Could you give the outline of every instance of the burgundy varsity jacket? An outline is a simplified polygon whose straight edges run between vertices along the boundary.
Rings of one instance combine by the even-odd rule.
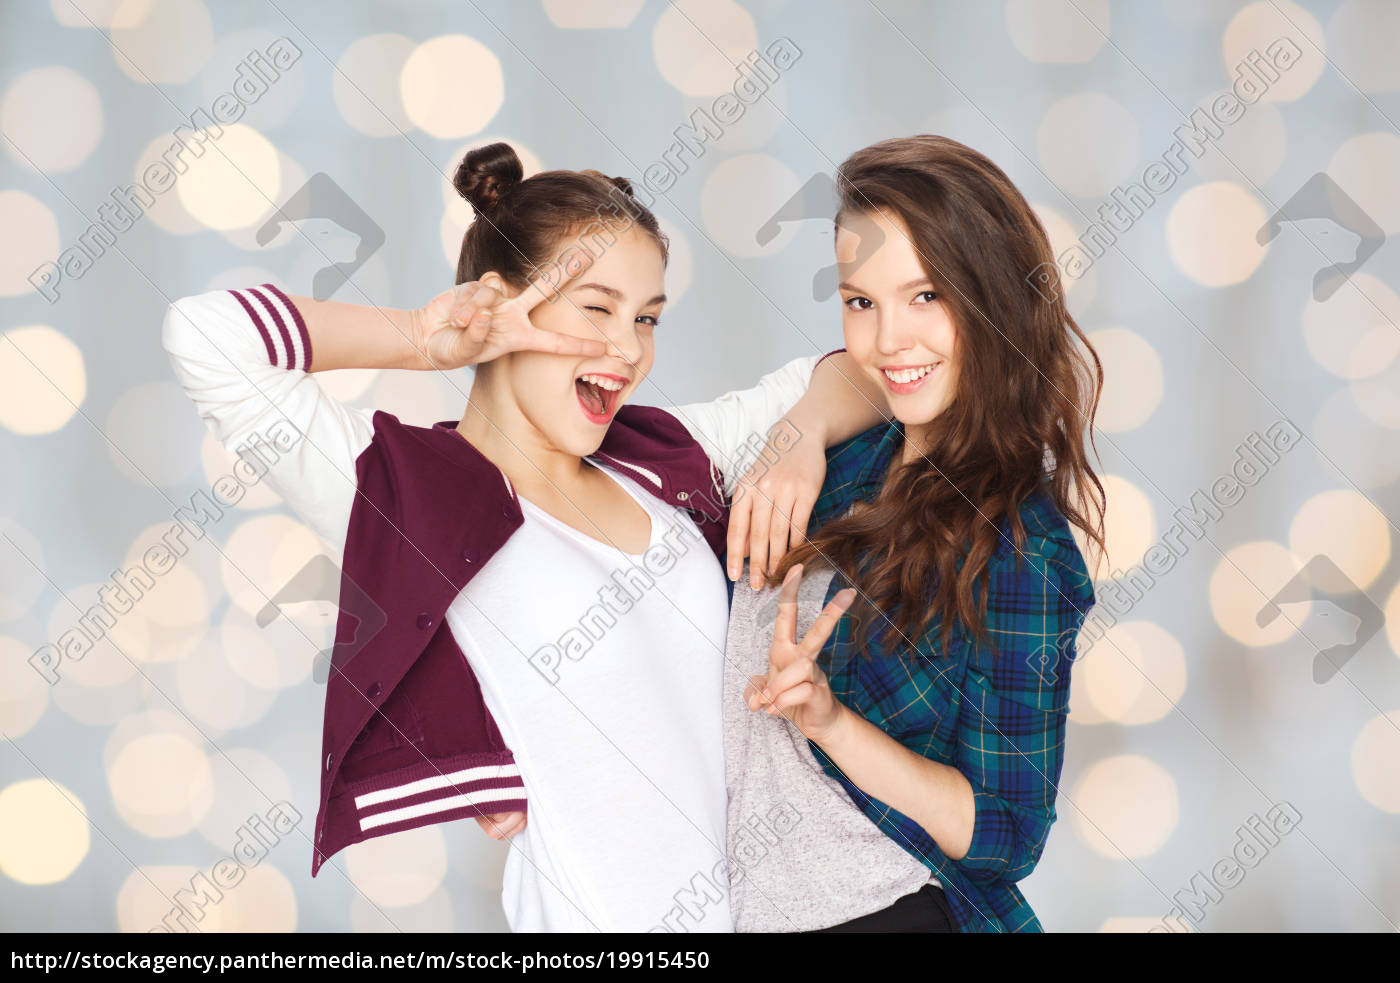
[[[474,673],[443,619],[453,599],[522,523],[521,505],[499,470],[456,431],[457,421],[442,421],[428,428],[405,425],[390,413],[376,412],[373,439],[357,460],[358,495],[351,513],[342,568],[341,605],[325,703],[320,804],[316,822],[313,876],[325,860],[351,843],[424,825],[527,807],[522,780],[483,699]],[[728,510],[719,473],[699,444],[674,417],[661,409],[627,405],[618,412],[597,455],[630,475],[662,501],[687,509],[717,556],[724,552]]]

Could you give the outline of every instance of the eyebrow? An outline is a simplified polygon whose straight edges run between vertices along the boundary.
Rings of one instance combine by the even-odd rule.
[[[602,293],[619,302],[625,301],[625,294],[615,288],[594,282],[577,285],[577,290],[591,289]],[[667,299],[665,294],[659,294],[651,299],[645,306],[650,306],[660,303],[664,303]]]
[[[926,284],[932,284],[931,278],[923,277],[909,281],[896,287],[896,290],[902,291]],[[843,282],[838,285],[838,289],[844,289],[859,293],[866,292],[848,282]]]

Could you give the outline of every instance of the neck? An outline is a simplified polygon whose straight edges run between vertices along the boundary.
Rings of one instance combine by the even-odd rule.
[[[904,434],[904,440],[900,451],[899,462],[901,466],[921,461],[928,453],[929,444],[928,435],[928,425],[916,427],[905,427]]]
[[[525,415],[512,391],[483,366],[479,366],[470,393],[467,407],[456,429],[481,453],[501,470],[520,494],[533,501],[546,500],[559,494],[559,490],[576,484],[586,467],[579,456],[555,448]]]

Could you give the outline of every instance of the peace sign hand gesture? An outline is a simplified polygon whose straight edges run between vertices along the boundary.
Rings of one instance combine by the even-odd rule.
[[[802,574],[802,564],[795,564],[786,575],[780,591],[773,640],[769,652],[769,669],[767,675],[751,677],[744,696],[750,710],[764,709],[769,714],[785,714],[805,737],[820,744],[833,730],[845,708],[832,694],[826,675],[816,664],[816,658],[839,620],[855,598],[854,588],[846,588],[837,593],[825,607],[800,642],[795,640],[797,619],[797,596]]]
[[[441,293],[424,307],[413,312],[414,348],[436,368],[454,368],[487,362],[509,352],[526,350],[593,357],[606,354],[606,346],[602,338],[584,338],[540,329],[530,321],[530,312],[590,265],[591,254],[575,255],[564,268],[563,275],[541,275],[515,296],[506,296],[498,287],[479,281],[465,282]]]

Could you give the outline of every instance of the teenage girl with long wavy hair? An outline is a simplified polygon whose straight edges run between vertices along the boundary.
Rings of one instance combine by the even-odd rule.
[[[1058,294],[1031,285],[1031,271],[1055,268],[1046,231],[1025,199],[996,164],[966,146],[936,135],[886,140],[857,152],[840,167],[836,243],[845,344],[861,375],[882,387],[894,419],[829,450],[826,479],[805,539],[783,557],[759,592],[740,581],[732,605],[725,680],[727,765],[734,919],[740,931],[1037,931],[1041,925],[1015,884],[1037,865],[1051,825],[1064,752],[1073,639],[1094,600],[1092,580],[1071,529],[1102,551],[1104,494],[1086,451],[1102,381],[1100,361]]]

